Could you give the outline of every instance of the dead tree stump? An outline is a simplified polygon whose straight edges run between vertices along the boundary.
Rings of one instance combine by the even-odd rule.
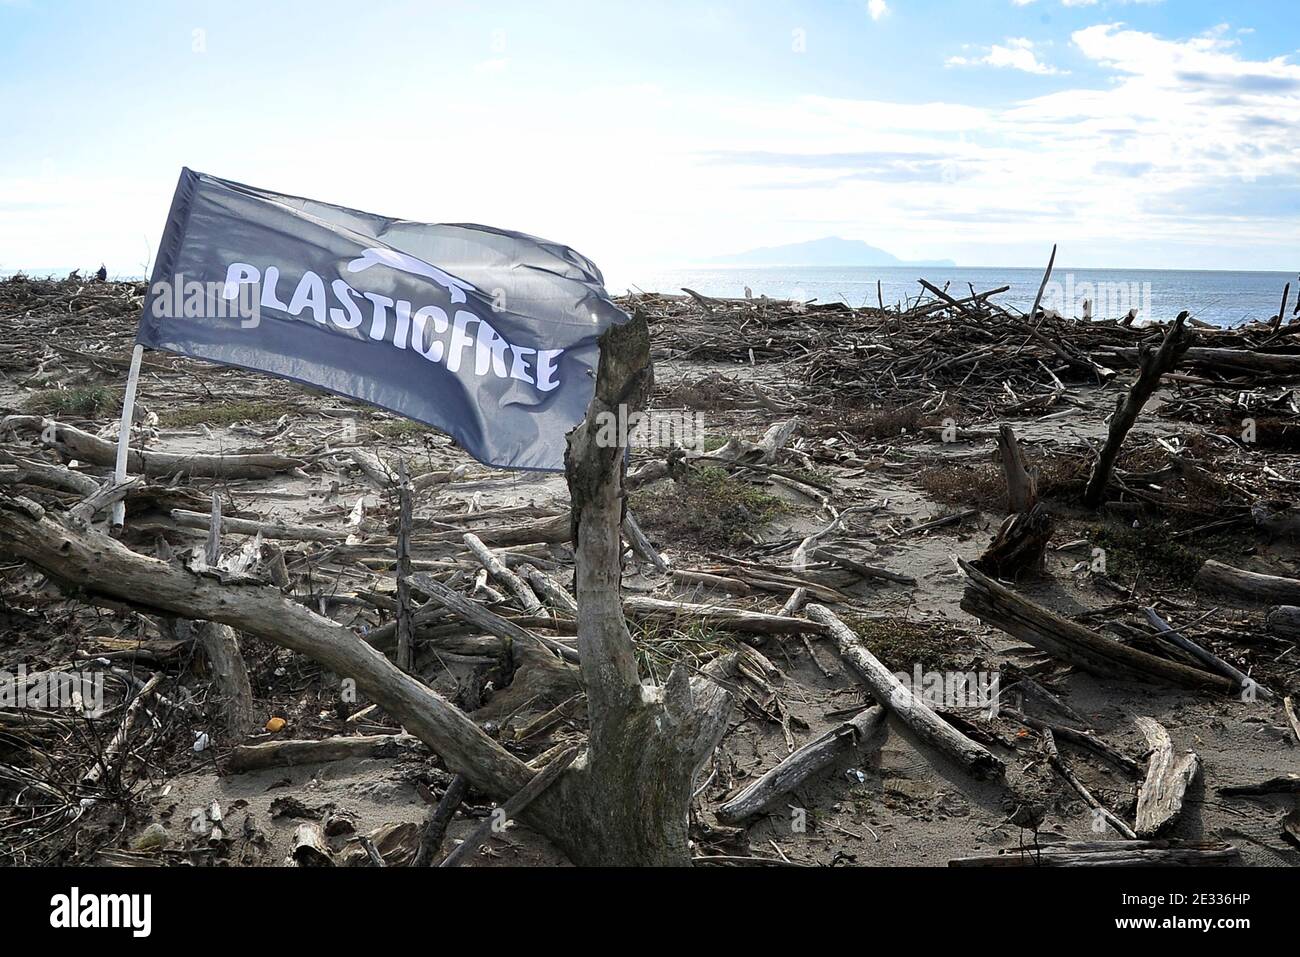
[[[602,338],[596,389],[584,422],[569,435],[566,466],[575,547],[578,649],[591,727],[587,750],[560,780],[538,800],[530,817],[546,824],[545,832],[564,847],[575,863],[632,866],[689,864],[688,813],[695,775],[711,755],[726,728],[732,702],[731,695],[707,678],[691,677],[685,665],[674,666],[664,686],[645,684],[639,678],[633,645],[623,614],[621,595],[621,529],[626,505],[623,486],[626,435],[612,443],[601,440],[612,431],[601,424],[625,420],[643,407],[653,388],[646,320],[639,315],[625,325],[611,327]]]

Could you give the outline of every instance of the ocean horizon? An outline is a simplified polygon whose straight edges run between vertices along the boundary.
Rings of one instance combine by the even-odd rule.
[[[993,301],[1025,311],[1032,307],[1044,267],[931,267],[906,265],[863,267],[807,266],[720,266],[652,269],[633,276],[620,271],[607,278],[606,288],[613,294],[641,291],[679,294],[685,287],[707,296],[743,298],[747,286],[755,297],[842,302],[855,307],[884,305],[891,308],[914,300],[924,292],[918,281],[923,278],[958,298],[1004,286],[1011,288]],[[1168,321],[1185,309],[1197,319],[1225,328],[1276,315],[1287,282],[1293,286],[1286,313],[1290,319],[1300,291],[1296,272],[1269,271],[1105,268],[1074,269],[1056,268],[1044,298],[1044,305],[1066,316],[1084,317],[1084,300],[1089,300],[1092,318],[1121,318],[1135,307],[1140,321]]]

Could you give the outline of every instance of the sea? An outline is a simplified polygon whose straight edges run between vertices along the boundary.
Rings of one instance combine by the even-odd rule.
[[[678,293],[685,287],[707,296],[743,298],[747,286],[754,297],[842,302],[855,307],[907,305],[924,292],[917,280],[923,278],[957,298],[1007,285],[1011,288],[993,301],[1025,311],[1030,310],[1042,279],[1043,267],[973,267],[911,266],[867,267],[750,267],[745,266],[646,270],[635,275],[607,277],[607,289],[615,294],[631,291]],[[1043,305],[1067,317],[1122,318],[1134,308],[1139,322],[1169,320],[1185,309],[1195,318],[1220,327],[1230,327],[1254,320],[1267,320],[1277,314],[1286,284],[1291,287],[1285,316],[1290,320],[1300,297],[1300,281],[1296,273],[1255,271],[1101,269],[1056,269],[1044,294]]]

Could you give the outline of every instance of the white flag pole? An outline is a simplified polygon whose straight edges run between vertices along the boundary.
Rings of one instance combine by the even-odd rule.
[[[143,345],[136,344],[133,350],[124,397],[117,450],[114,478],[117,485],[126,481],[128,456],[136,393],[142,361]],[[125,515],[125,504],[123,500],[114,503],[111,515],[111,526],[119,529],[124,525]]]

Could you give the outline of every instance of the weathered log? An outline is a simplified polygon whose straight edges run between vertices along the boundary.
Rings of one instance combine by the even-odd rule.
[[[169,476],[181,472],[193,477],[230,478],[266,478],[278,472],[285,472],[305,465],[305,461],[271,453],[234,454],[228,455],[172,453],[131,449],[128,453],[127,466],[128,473],[152,476]],[[71,426],[38,416],[9,416],[0,422],[0,426],[39,431],[46,443],[55,446],[65,457],[100,466],[114,466],[116,459],[116,445]]]
[[[824,605],[810,604],[807,608],[807,617],[825,627],[840,653],[864,682],[877,702],[886,707],[924,741],[939,750],[978,779],[992,778],[1004,771],[1003,762],[982,746],[971,740],[947,723],[907,688],[862,644],[857,635]]]
[[[413,747],[419,741],[415,736],[404,734],[384,734],[378,735],[333,737],[317,740],[296,740],[274,741],[238,746],[232,750],[226,765],[228,772],[241,773],[273,767],[311,765],[363,757],[370,757],[387,751]]]
[[[530,564],[520,566],[520,572],[553,611],[571,618],[576,616],[577,604],[575,600],[564,587]]]
[[[672,580],[687,586],[702,586],[710,588],[716,588],[734,595],[745,596],[751,594],[752,589],[747,583],[739,579],[702,572],[678,569],[671,573]]]
[[[216,704],[227,732],[235,739],[241,739],[256,729],[251,683],[236,632],[229,626],[218,622],[177,619],[173,629],[179,638],[189,632],[203,651],[214,684]]]
[[[418,589],[459,617],[477,626],[487,632],[510,641],[530,642],[543,646],[571,663],[577,663],[578,652],[564,644],[548,637],[531,632],[489,610],[481,604],[450,589],[427,573],[417,572],[409,580]]]
[[[253,732],[256,726],[251,681],[236,632],[227,625],[218,622],[175,619],[169,627],[179,639],[193,638],[203,650],[216,692],[217,705],[227,733],[238,741]],[[210,523],[205,550],[201,553],[205,567],[230,569],[239,565],[241,555],[230,556],[223,564],[221,552],[222,505],[220,495],[214,491],[211,497]],[[260,551],[261,537],[255,537],[249,551]],[[170,559],[170,546],[160,557]]]
[[[293,836],[290,857],[290,861],[300,867],[329,867],[334,865],[333,856],[326,840],[323,829],[320,824],[313,822],[305,822],[298,825]]]
[[[377,456],[360,448],[350,448],[347,455],[358,467],[368,482],[374,487],[382,491],[388,491],[396,482],[398,476]]]
[[[1190,334],[1186,334],[1184,328],[1188,313],[1183,311],[1167,331],[1159,349],[1144,348],[1140,360],[1140,371],[1137,379],[1119,403],[1109,425],[1107,438],[1101,449],[1083,496],[1083,504],[1094,509],[1102,502],[1114,463],[1118,456],[1124,439],[1148,400],[1158,387],[1162,374],[1173,371],[1181,354],[1186,351],[1190,342]]]
[[[432,865],[441,848],[447,828],[466,795],[468,790],[467,782],[463,775],[454,775],[438,804],[430,809],[421,836],[420,845],[415,858],[411,864],[415,867],[427,867]]]
[[[631,511],[627,510],[623,516],[622,525],[623,534],[637,556],[649,563],[659,571],[665,573],[668,569],[668,563],[655,548],[639,525]]]
[[[503,561],[497,556],[473,533],[465,533],[463,537],[464,544],[484,568],[513,595],[522,609],[529,614],[542,614],[543,605],[526,582],[506,567]]]
[[[414,477],[412,481],[413,490],[418,492],[438,484],[443,484],[458,481],[468,472],[468,466],[463,464],[448,470],[441,470],[426,472]]]
[[[914,586],[917,582],[914,577],[891,571],[882,567],[863,563],[823,547],[816,547],[810,552],[813,558],[830,563],[860,575],[864,578]]]
[[[1190,654],[1205,665],[1211,670],[1232,680],[1238,689],[1252,696],[1257,696],[1265,700],[1274,700],[1274,694],[1232,665],[1177,632],[1155,612],[1154,608],[1149,607],[1144,610],[1148,620],[1157,630],[1162,638],[1169,641]]]
[[[479,539],[488,546],[499,547],[546,543],[555,544],[569,542],[571,535],[571,516],[567,511],[558,515],[527,522],[514,523],[477,529],[476,533]],[[455,530],[433,535],[432,541],[460,541],[463,534]]]
[[[629,596],[622,601],[623,610],[628,616],[638,618],[694,619],[722,629],[759,634],[774,634],[821,633],[827,630],[822,624],[805,619],[779,616],[724,606],[672,601],[644,596]]]
[[[1284,698],[1283,702],[1284,712],[1286,716],[1296,743],[1300,744],[1300,717],[1297,716],[1297,712],[1295,707],[1293,697],[1288,695]]]
[[[1043,568],[1046,548],[1053,532],[1053,521],[1040,502],[1027,513],[1013,513],[1004,519],[989,546],[973,564],[981,570],[999,578],[1016,578],[1025,571],[1037,572]]]
[[[125,499],[128,493],[141,482],[139,477],[118,484],[111,476],[104,484],[88,495],[79,503],[69,510],[69,520],[85,524],[93,521],[98,513]]]
[[[1005,849],[997,854],[951,859],[948,867],[1147,867],[1170,866],[1221,866],[1235,862],[1239,856],[1237,848],[1222,842],[1188,842],[1169,840],[1140,841],[1094,841],[1053,843]]]
[[[1180,756],[1175,754],[1173,743],[1167,730],[1153,718],[1140,716],[1134,720],[1151,750],[1148,760],[1146,776],[1138,792],[1135,832],[1140,837],[1147,838],[1155,836],[1174,822],[1182,811],[1186,790],[1198,772],[1199,762],[1197,755],[1190,749]]]
[[[1300,376],[1300,353],[1271,353],[1253,350],[1213,347],[1191,347],[1184,352],[1183,360],[1187,365],[1233,377],[1246,373],[1251,373],[1288,378]],[[1112,355],[1134,366],[1140,362],[1140,351],[1135,348],[1117,347],[1105,350],[1105,355]]]
[[[55,466],[33,461],[18,459],[14,465],[0,467],[0,485],[18,485],[23,484],[65,491],[84,496],[94,494],[100,487],[101,483],[89,476],[63,466]]]
[[[328,542],[345,540],[348,534],[346,530],[298,524],[267,522],[229,517],[220,517],[220,529],[223,534],[260,535],[265,539]],[[180,526],[208,531],[213,527],[211,517],[202,513],[179,509],[173,509],[170,514],[173,521]]]
[[[1300,580],[1243,570],[1212,559],[1205,562],[1195,576],[1194,583],[1201,590],[1216,594],[1262,603],[1281,605],[1300,604]]]
[[[863,745],[883,720],[886,712],[877,704],[799,748],[719,808],[716,814],[718,820],[725,824],[737,824],[765,809],[781,797],[797,788],[805,781]]]
[[[1179,686],[1230,694],[1235,684],[1225,677],[1155,656],[1107,638],[1074,621],[1066,619],[999,584],[962,559],[957,559],[958,565],[968,578],[960,607],[968,613],[1056,657],[1101,677],[1147,680],[1156,678]]]
[[[503,827],[523,811],[547,789],[573,763],[579,752],[577,748],[569,748],[554,758],[542,769],[517,793],[510,798],[495,812],[487,818],[459,845],[445,858],[440,866],[445,867],[457,866],[492,833]]]
[[[1146,740],[1152,754],[1147,760],[1147,776],[1138,792],[1138,837],[1152,837],[1174,822],[1183,809],[1183,800],[1200,764],[1193,750],[1189,750],[1180,757],[1174,754],[1174,744],[1165,728],[1153,718],[1138,718],[1138,727]]]

